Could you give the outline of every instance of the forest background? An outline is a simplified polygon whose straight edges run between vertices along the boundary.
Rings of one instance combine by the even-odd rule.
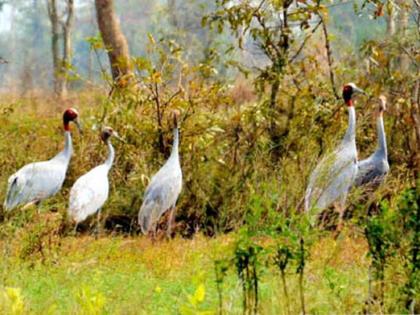
[[[71,105],[79,110],[85,131],[83,135],[74,134],[75,153],[62,192],[36,209],[2,214],[1,247],[6,257],[1,265],[3,289],[0,305],[8,310],[14,307],[18,312],[39,313],[48,308],[53,313],[137,313],[140,304],[144,313],[158,312],[194,314],[200,312],[288,314],[292,313],[419,312],[420,220],[418,181],[420,142],[419,103],[419,62],[420,8],[418,0],[378,1],[312,1],[304,0],[218,1],[190,0],[144,1],[2,0],[0,6],[0,196],[3,200],[8,176],[26,163],[50,158],[62,147],[61,112]],[[375,113],[379,94],[387,95],[388,107],[385,117],[391,171],[385,182],[374,193],[355,188],[349,196],[345,230],[335,239],[335,216],[327,212],[327,228],[311,227],[302,211],[302,200],[310,174],[322,156],[337,144],[347,125],[347,112],[340,97],[342,85],[354,81],[369,94],[357,100],[357,144],[360,160],[370,155],[376,147]],[[181,154],[184,183],[176,214],[175,240],[154,243],[139,237],[136,216],[151,175],[163,164],[171,149],[170,109],[181,109]],[[126,139],[126,144],[116,143],[117,159],[110,175],[111,193],[102,215],[103,237],[93,240],[94,220],[86,222],[79,239],[70,235],[71,227],[66,217],[68,191],[77,178],[104,159],[106,151],[97,134],[103,125],[110,125]],[[97,12],[95,4],[111,9]],[[77,278],[70,277],[68,270],[76,270]]]

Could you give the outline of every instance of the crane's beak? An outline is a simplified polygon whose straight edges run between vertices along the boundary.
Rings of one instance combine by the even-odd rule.
[[[353,89],[353,93],[357,94],[361,94],[366,95],[368,94],[363,90],[357,87],[354,87]]]
[[[114,137],[121,142],[125,144],[126,144],[126,141],[118,135],[118,133],[114,131],[113,134]]]
[[[78,118],[77,117],[74,121],[75,124],[78,129],[80,134],[83,135],[83,132],[80,122]]]

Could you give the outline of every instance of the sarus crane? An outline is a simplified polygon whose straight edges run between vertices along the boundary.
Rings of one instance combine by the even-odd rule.
[[[23,167],[14,174],[9,177],[6,198],[4,202],[4,207],[7,212],[20,205],[28,206],[32,204],[37,204],[43,200],[56,194],[61,188],[65,178],[68,167],[72,154],[72,138],[70,128],[70,122],[75,123],[80,130],[78,119],[79,113],[73,108],[68,108],[63,115],[63,122],[65,141],[64,149],[54,157],[47,161],[37,162],[28,164]]]
[[[89,216],[97,213],[97,232],[99,233],[100,210],[108,198],[109,190],[109,185],[108,174],[112,166],[115,156],[115,152],[110,140],[112,136],[122,141],[123,141],[113,129],[109,127],[103,127],[101,134],[101,140],[107,145],[109,153],[107,158],[104,163],[93,168],[89,172],[78,178],[71,189],[68,212],[69,217],[75,222],[75,231],[79,223],[83,221]]]
[[[179,157],[179,111],[173,111],[173,135],[174,139],[171,153],[169,158],[166,162],[152,178],[144,194],[143,202],[138,215],[138,222],[144,235],[150,233],[148,232],[156,233],[157,225],[160,218],[166,211],[170,210],[168,223],[167,234],[170,237],[172,221],[173,222],[176,203],[182,188],[182,172]]]
[[[355,181],[356,186],[366,185],[370,185],[377,186],[383,181],[386,175],[389,171],[389,166],[387,152],[387,147],[386,138],[383,120],[383,114],[386,109],[386,97],[382,95],[379,98],[379,104],[377,114],[376,125],[377,129],[378,145],[376,151],[372,155],[365,159],[359,162],[358,167],[358,172]]]
[[[345,208],[345,204],[348,192],[354,181],[358,171],[357,164],[357,153],[355,136],[356,124],[356,114],[353,102],[353,97],[358,94],[365,92],[352,83],[344,85],[342,95],[348,110],[348,128],[340,144],[334,151],[323,158],[317,166],[311,175],[305,196],[305,211],[309,212],[313,215],[326,208],[334,203],[335,207],[339,214],[339,229],[341,226],[342,220]]]

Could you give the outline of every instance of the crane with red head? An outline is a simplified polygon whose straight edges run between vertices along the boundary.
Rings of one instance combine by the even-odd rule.
[[[64,149],[51,159],[46,161],[31,163],[24,166],[15,173],[9,177],[6,198],[4,202],[4,207],[7,212],[21,205],[36,204],[56,194],[61,188],[65,178],[68,167],[72,154],[72,139],[70,127],[70,123],[75,123],[80,131],[80,126],[78,118],[80,114],[73,108],[68,108],[63,115],[63,125],[65,141]]]
[[[305,196],[305,211],[310,212],[314,217],[322,210],[334,204],[339,213],[339,226],[341,224],[348,192],[354,181],[358,171],[357,162],[357,153],[355,136],[356,126],[356,114],[353,101],[354,96],[365,92],[352,83],[349,83],[344,86],[342,95],[345,103],[348,109],[348,128],[341,142],[336,149],[322,158],[311,175]]]
[[[381,95],[378,99],[378,105],[376,122],[378,142],[377,148],[373,154],[367,158],[359,162],[358,169],[358,173],[355,180],[355,186],[369,185],[375,188],[380,185],[389,171],[390,167],[389,167],[387,151],[387,145],[383,119],[383,114],[386,109],[386,103],[387,101],[385,96]]]

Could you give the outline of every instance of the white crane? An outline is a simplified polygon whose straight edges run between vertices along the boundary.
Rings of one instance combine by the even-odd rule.
[[[152,178],[144,194],[143,202],[138,215],[138,222],[143,233],[146,234],[150,232],[156,233],[157,225],[160,218],[166,211],[170,210],[167,233],[170,237],[172,223],[174,216],[176,203],[182,188],[182,171],[180,166],[179,153],[179,127],[178,125],[179,111],[173,111],[174,126],[173,131],[174,140],[170,157],[157,173]]]
[[[109,154],[105,162],[102,164],[92,169],[87,173],[77,179],[70,191],[70,198],[68,212],[69,217],[76,223],[75,228],[76,230],[78,224],[83,221],[89,216],[97,212],[97,231],[99,231],[100,210],[108,198],[109,190],[109,186],[108,173],[112,166],[115,156],[115,152],[110,140],[111,136],[113,136],[122,141],[114,130],[109,127],[104,127],[101,133],[101,138],[108,147]]]
[[[36,204],[56,194],[61,188],[64,181],[72,153],[72,139],[70,129],[70,122],[74,122],[80,130],[78,119],[78,112],[72,108],[68,108],[63,115],[63,124],[65,132],[65,145],[64,150],[48,161],[37,162],[26,165],[9,177],[6,198],[4,202],[4,207],[7,212],[20,205],[25,205]]]
[[[305,196],[305,211],[321,211],[337,201],[336,207],[339,213],[339,227],[340,227],[345,208],[345,203],[349,189],[353,183],[357,173],[357,154],[355,137],[356,119],[356,114],[352,99],[355,94],[365,93],[353,83],[349,83],[343,87],[343,98],[348,108],[349,118],[348,127],[345,135],[339,146],[331,153],[324,157],[317,166],[311,175]]]
[[[358,167],[358,173],[355,180],[355,185],[359,186],[367,184],[372,184],[373,186],[377,186],[384,180],[385,176],[389,171],[389,166],[387,154],[387,146],[383,120],[383,114],[386,109],[386,97],[382,95],[379,98],[379,106],[377,116],[377,123],[376,121],[377,128],[378,146],[375,152],[370,156],[366,159],[359,162]]]

